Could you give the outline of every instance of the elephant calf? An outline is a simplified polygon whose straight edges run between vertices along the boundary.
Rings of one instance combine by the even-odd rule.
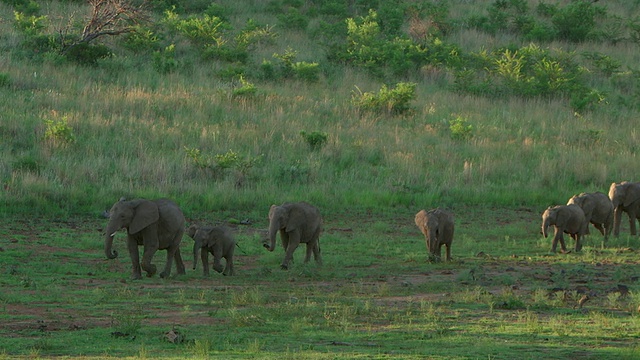
[[[200,226],[193,224],[187,230],[187,235],[195,240],[193,250],[194,258],[193,269],[195,270],[197,265],[198,253],[201,252],[201,258],[203,266],[203,272],[204,276],[209,276],[209,271],[208,254],[209,252],[214,256],[213,269],[218,272],[230,276],[235,274],[233,263],[233,256],[236,244],[232,234],[231,229],[225,226]],[[223,257],[227,265],[223,268],[221,261]]]
[[[451,261],[451,245],[454,233],[454,219],[453,214],[445,210],[437,208],[429,211],[422,210],[417,213],[415,217],[415,223],[425,237],[426,245],[431,257],[438,261],[441,259],[441,249],[444,244],[446,247],[446,261]]]
[[[586,232],[589,224],[582,209],[577,205],[572,204],[568,205],[559,205],[547,208],[542,215],[542,232],[545,238],[548,236],[547,230],[549,226],[555,226],[554,236],[552,244],[552,252],[556,251],[558,240],[561,245],[562,253],[566,252],[566,248],[563,236],[563,233],[568,233],[575,241],[575,251],[580,251],[582,247],[581,240],[583,236]]]

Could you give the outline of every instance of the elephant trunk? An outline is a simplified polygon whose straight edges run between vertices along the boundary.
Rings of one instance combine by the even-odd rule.
[[[550,225],[550,219],[549,217],[545,217],[543,220],[542,229],[542,233],[545,238],[549,237],[548,236],[548,228]]]
[[[195,270],[197,266],[198,258],[200,255],[200,245],[197,240],[194,242],[193,251],[193,255],[194,259],[193,266],[193,270]]]
[[[113,239],[114,239],[114,235],[112,232],[111,234],[107,234],[105,240],[105,254],[108,259],[113,259],[117,258],[118,254],[118,252],[112,249]]]
[[[616,206],[616,204],[614,204],[614,210],[613,229],[613,233],[615,237],[619,236],[620,227],[621,225],[621,220],[623,211],[621,205]]]
[[[119,230],[118,226],[114,224],[112,220],[108,225],[106,229],[105,242],[105,246],[104,248],[106,257],[109,259],[114,259],[118,257],[118,252],[112,249],[113,242],[115,235],[115,233]]]
[[[264,246],[266,248],[270,251],[274,251],[275,250],[276,242],[276,235],[279,229],[279,227],[273,220],[270,225],[269,232],[269,244],[265,243]]]

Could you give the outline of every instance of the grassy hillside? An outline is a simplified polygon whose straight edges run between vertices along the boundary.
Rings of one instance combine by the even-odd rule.
[[[601,4],[562,1],[540,5],[537,1],[348,2],[290,1],[198,1],[187,4],[152,1],[135,33],[99,37],[87,47],[70,51],[65,47],[78,40],[89,17],[89,5],[76,1],[4,1],[0,3],[2,60],[0,66],[2,214],[37,212],[54,214],[100,212],[121,196],[171,197],[193,212],[255,208],[292,199],[306,199],[332,211],[348,206],[376,208],[477,204],[544,206],[565,201],[573,192],[606,190],[612,181],[635,180],[637,172],[638,58],[638,3],[614,0]],[[578,16],[587,27],[584,34],[562,33]],[[301,131],[321,137],[315,149]],[[414,85],[413,91],[393,93],[398,84]]]

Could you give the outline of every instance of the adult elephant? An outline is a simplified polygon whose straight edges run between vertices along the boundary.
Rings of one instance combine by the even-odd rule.
[[[609,196],[614,208],[614,217],[613,232],[614,236],[619,236],[620,225],[622,214],[625,211],[629,217],[630,231],[631,235],[636,235],[636,218],[640,216],[640,183],[636,183],[625,181],[618,183],[612,183],[609,190]]]
[[[594,225],[604,237],[605,242],[607,241],[613,227],[614,209],[612,202],[606,194],[599,192],[595,192],[593,193],[581,193],[570,198],[567,205],[572,204],[578,205],[583,210],[586,221]],[[585,234],[589,234],[589,228]]]
[[[548,236],[548,226],[554,226],[554,236],[552,244],[552,252],[556,251],[558,240],[561,245],[562,253],[566,252],[566,248],[563,236],[563,233],[568,233],[575,241],[575,251],[580,251],[582,247],[581,240],[587,229],[589,223],[586,220],[583,210],[578,205],[572,204],[570,205],[559,205],[547,208],[542,215],[542,232],[545,238]]]
[[[314,206],[305,202],[301,202],[291,203],[287,202],[279,206],[272,205],[269,212],[269,244],[263,244],[270,251],[274,251],[276,240],[276,234],[279,230],[283,246],[286,253],[280,268],[285,270],[289,268],[289,265],[293,258],[293,254],[297,247],[302,243],[306,243],[306,250],[305,263],[309,262],[312,253],[317,264],[321,265],[322,261],[320,251],[319,240],[322,224],[322,219],[319,210]]]
[[[157,268],[151,262],[156,250],[167,250],[167,257],[165,267],[160,276],[164,278],[170,276],[173,258],[175,259],[178,274],[185,274],[185,267],[181,257],[179,247],[184,231],[185,218],[178,205],[170,200],[165,199],[153,200],[139,199],[128,201],[122,198],[114,204],[109,213],[110,220],[106,228],[105,249],[106,258],[115,259],[119,255],[112,247],[114,237],[116,232],[123,228],[127,230],[127,247],[131,258],[133,270],[132,279],[141,279],[141,269],[145,271],[149,277],[155,275]],[[144,247],[142,264],[140,264],[138,245]]]

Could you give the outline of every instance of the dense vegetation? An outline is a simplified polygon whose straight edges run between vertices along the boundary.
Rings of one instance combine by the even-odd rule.
[[[393,206],[483,204],[544,206],[564,200],[576,191],[606,190],[612,181],[634,180],[637,151],[636,121],[639,105],[638,46],[640,42],[639,6],[634,2],[612,1],[602,5],[588,1],[528,2],[523,0],[422,2],[362,0],[352,1],[153,1],[132,19],[122,16],[120,35],[91,37],[90,5],[82,1],[50,1],[7,0],[0,3],[3,59],[0,66],[2,181],[3,212],[82,213],[101,211],[121,196],[170,196],[194,211],[238,209],[303,198],[333,210],[349,206],[384,209]]]

